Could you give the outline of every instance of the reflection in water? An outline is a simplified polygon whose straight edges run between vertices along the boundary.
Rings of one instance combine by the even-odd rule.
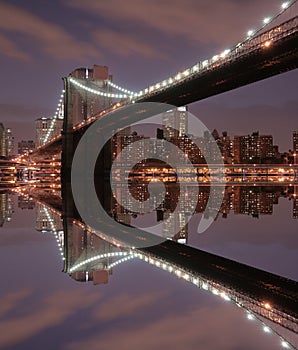
[[[66,217],[63,212],[64,205],[59,190],[48,187],[25,186],[10,190],[18,194],[18,208],[32,210],[36,204],[36,229],[42,233],[54,232],[64,265],[64,271],[73,279],[80,282],[93,281],[94,285],[108,283],[110,276],[116,266],[131,259],[138,259],[174,275],[181,279],[213,294],[246,310],[248,319],[259,320],[265,332],[279,335],[283,348],[294,348],[289,341],[284,339],[272,323],[297,333],[297,283],[262,271],[258,270],[182,245],[174,242],[186,243],[188,239],[188,225],[175,236],[158,247],[139,249],[126,249],[105,240],[104,232],[98,232],[82,222],[75,210],[72,218]],[[228,218],[232,215],[248,215],[254,218],[272,214],[281,197],[290,199],[293,203],[293,218],[297,218],[297,198],[298,186],[230,186],[222,187],[224,198],[217,219]],[[179,205],[181,210],[188,211],[187,197],[181,198],[178,184],[168,184],[165,199],[155,210],[155,220],[161,222],[175,211],[175,206]],[[140,221],[145,220],[147,215],[152,221],[152,214],[139,214],[129,211],[129,201],[124,210],[112,195],[104,202],[110,216],[119,222],[128,225],[141,225]],[[210,194],[210,186],[200,186],[196,212],[208,215],[205,210]],[[11,196],[3,190],[1,201],[1,218],[9,218],[13,212]],[[130,190],[133,196],[141,200],[148,196],[148,184],[132,183]],[[164,225],[162,230],[165,238],[175,228]],[[181,228],[181,223],[174,220],[170,223]],[[72,197],[63,200],[72,201]],[[122,189],[120,183],[119,188],[120,194]],[[193,185],[189,185],[188,192]]]

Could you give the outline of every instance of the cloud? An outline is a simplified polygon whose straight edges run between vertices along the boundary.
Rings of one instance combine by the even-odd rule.
[[[0,317],[2,317],[7,313],[16,308],[18,304],[31,294],[31,292],[27,289],[23,289],[21,290],[12,292],[8,294],[1,296],[0,313]]]
[[[123,2],[119,0],[102,1],[92,0],[86,0],[83,2],[79,0],[67,0],[69,6],[78,8],[83,11],[87,11],[91,14],[117,21],[117,25],[125,24],[126,27],[134,23],[134,31],[137,32],[139,28],[149,28],[157,31],[161,33],[175,37],[182,37],[187,41],[193,42],[195,44],[199,42],[204,43],[220,44],[224,45],[228,43],[233,44],[244,38],[246,31],[251,25],[260,26],[259,17],[263,12],[265,16],[270,3],[269,1],[263,1],[262,4],[254,3],[225,0],[214,2],[190,0],[181,1],[179,0],[166,0],[162,1],[156,0],[149,1],[145,0],[131,0],[128,5],[123,6]],[[238,32],[240,28],[245,32]]]
[[[9,39],[5,36],[0,33],[0,50],[2,53],[3,54],[9,57],[18,59],[26,61],[28,61],[30,60],[30,56],[26,53],[19,49],[14,42]]]
[[[128,317],[132,315],[142,311],[146,308],[152,305],[159,300],[164,297],[165,293],[162,292],[158,293],[154,293],[146,294],[138,296],[134,295],[121,295],[113,298],[107,301],[101,305],[101,307],[94,312],[94,318],[105,321],[109,321],[123,317]]]
[[[254,331],[256,336],[257,331],[252,324],[246,324],[244,319],[243,324],[239,324],[239,311],[235,308],[231,309],[231,305],[223,304],[210,308],[206,307],[199,309],[196,308],[191,311],[185,311],[178,314],[172,315],[170,310],[167,315],[162,317],[156,313],[157,318],[147,323],[143,321],[137,323],[133,323],[130,328],[126,327],[124,331],[116,327],[111,331],[104,334],[102,332],[79,343],[73,343],[68,346],[68,350],[78,350],[84,348],[91,350],[97,350],[99,345],[101,350],[119,349],[126,350],[136,349],[149,350],[170,349],[174,350],[189,349],[195,349],[199,348],[213,350],[248,349],[257,348],[257,341],[253,335]],[[237,323],[237,332],[235,332],[235,326]],[[252,327],[248,332],[248,326]]]
[[[88,57],[98,57],[101,55],[99,51],[94,48],[94,46],[87,42],[79,41],[67,32],[59,25],[43,20],[27,11],[15,6],[6,3],[0,3],[0,30],[14,34],[24,36],[36,42],[39,45],[35,45],[44,53],[58,59],[67,59],[78,60],[85,59]],[[5,37],[2,36],[2,40],[0,36],[0,45],[6,49],[2,53],[11,57],[22,59],[29,59],[29,54],[20,48],[21,44],[18,47],[16,42],[12,42]]]
[[[38,302],[34,301],[35,309],[24,309],[28,312],[15,317],[10,318],[6,320],[0,321],[0,348],[15,345],[35,336],[51,327],[57,326],[67,320],[71,316],[79,311],[89,307],[99,300],[100,296],[96,293],[90,294],[86,294],[85,291],[74,290],[70,292],[68,291],[56,291],[50,296],[46,297]],[[25,291],[24,294],[16,295],[12,297],[11,305],[25,296]]]
[[[140,40],[136,38],[129,34],[110,30],[98,30],[93,33],[93,37],[95,42],[99,42],[99,45],[106,48],[112,52],[119,55],[125,56],[129,56],[137,54],[147,57],[161,58],[165,58],[165,55],[158,50],[148,44],[145,43],[144,40]]]

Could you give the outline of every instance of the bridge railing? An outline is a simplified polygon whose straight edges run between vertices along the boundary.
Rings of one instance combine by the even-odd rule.
[[[74,126],[73,129],[76,130],[85,125],[90,123],[99,117],[112,111],[122,106],[132,102],[142,100],[147,97],[152,96],[158,93],[162,92],[179,85],[189,80],[193,80],[197,78],[201,75],[205,74],[213,70],[235,61],[240,58],[262,49],[264,50],[268,49],[277,42],[297,32],[298,32],[298,16],[296,16],[291,19],[274,27],[267,31],[254,36],[236,45],[232,48],[203,61],[198,62],[193,66],[172,76],[141,91],[134,96],[124,100],[92,116],[86,120]],[[45,147],[62,136],[61,135],[55,135],[41,147]]]
[[[274,43],[287,37],[298,31],[298,16],[297,16],[279,25],[274,27],[267,31],[253,37],[247,39],[243,42],[236,45],[231,50],[226,50],[219,54],[215,55],[211,58],[197,63],[193,66],[168,78],[145,89],[140,91],[139,95],[135,99],[135,101],[166,90],[182,83],[188,80],[192,80],[209,71],[236,60],[259,49],[269,49]]]

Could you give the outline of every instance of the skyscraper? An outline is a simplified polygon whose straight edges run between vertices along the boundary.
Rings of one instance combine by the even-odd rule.
[[[52,123],[53,119],[54,118],[42,117],[37,119],[36,119],[35,123],[36,127],[36,141],[35,143],[36,147],[42,146],[47,135],[49,131],[50,132],[52,137],[60,134],[62,129],[63,123],[63,119],[56,119],[55,123]]]
[[[270,135],[261,135],[257,132],[255,132],[250,135],[238,136],[234,136],[234,143],[233,147],[234,159],[235,163],[246,163],[259,162],[263,159],[268,158],[273,158],[274,154],[275,154],[273,144],[273,137]]]
[[[0,155],[1,157],[5,157],[9,156],[13,154],[14,146],[14,138],[12,134],[12,132],[10,128],[5,129],[3,123],[0,123]]]
[[[0,156],[2,157],[6,157],[7,155],[7,149],[6,136],[6,132],[3,124],[1,122],[0,124]]]
[[[163,132],[163,137],[167,140],[174,137],[185,136],[188,131],[187,108],[186,106],[182,106],[177,108],[176,109],[165,112],[162,116]]]
[[[294,131],[293,134],[293,150],[296,154],[298,151],[298,131]]]

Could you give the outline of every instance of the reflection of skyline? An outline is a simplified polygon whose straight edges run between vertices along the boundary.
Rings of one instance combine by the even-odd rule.
[[[278,205],[280,198],[288,198],[292,203],[292,219],[298,219],[298,186],[236,186],[223,186],[224,195],[217,218],[220,216],[225,219],[232,215],[247,215],[254,218],[258,218],[263,215],[274,215],[274,207]],[[18,207],[21,209],[31,210],[36,209],[36,229],[39,231],[51,231],[51,222],[54,221],[56,229],[62,230],[62,223],[61,218],[53,217],[49,217],[49,213],[45,212],[44,205],[34,201],[40,196],[45,201],[49,201],[52,206],[60,209],[61,203],[61,197],[59,193],[51,188],[49,192],[32,187],[28,192],[23,186],[23,190],[18,197]],[[160,205],[156,208],[155,220],[158,222],[163,220],[173,213],[177,205],[185,213],[191,215],[192,209],[188,202],[187,193],[192,190],[193,185],[188,185],[188,189],[182,199],[178,184],[168,184],[164,199]],[[110,196],[109,213],[116,221],[129,225],[143,214],[137,214],[129,210],[130,206],[130,197],[127,195],[126,186],[119,184],[118,188],[119,194],[126,206],[125,208],[119,204],[114,196]],[[0,211],[2,226],[5,221],[12,221],[14,211],[12,198],[7,191],[1,191],[0,196],[1,201]],[[210,185],[199,186],[198,195],[198,201],[195,209],[195,213],[204,213],[204,215],[209,215],[205,210],[210,194]],[[149,195],[147,184],[133,184],[130,190],[133,196],[140,201],[140,207],[142,207],[142,203]],[[182,239],[187,239],[187,225],[185,230],[175,237],[176,240]],[[164,232],[171,231],[171,228],[164,226]],[[177,223],[177,227],[182,227],[181,224]],[[35,194],[35,199],[30,195]]]
[[[66,220],[67,226],[64,222],[64,252],[65,260],[64,271],[77,281],[86,282],[93,280],[93,284],[102,284],[108,282],[108,276],[112,273],[112,269],[121,263],[133,258],[141,259],[149,264],[175,275],[179,278],[191,283],[201,289],[206,290],[228,302],[234,303],[247,311],[248,319],[258,319],[265,333],[271,332],[275,334],[274,327],[265,324],[262,318],[268,319],[285,328],[294,330],[297,325],[295,318],[275,308],[274,303],[270,301],[270,295],[275,293],[275,289],[265,288],[261,293],[261,299],[255,300],[252,296],[258,289],[262,290],[262,285],[270,283],[274,285],[274,275],[265,273],[265,276],[257,275],[261,282],[254,286],[255,290],[245,291],[246,283],[252,283],[246,279],[250,274],[250,268],[245,272],[245,280],[241,276],[241,290],[237,291],[236,275],[228,277],[235,267],[243,268],[241,264],[225,261],[226,259],[221,258],[202,252],[204,259],[198,264],[193,263],[198,250],[192,250],[186,247],[184,252],[183,245],[177,245],[181,251],[181,258],[171,260],[170,256],[166,257],[173,247],[176,252],[176,246],[172,246],[170,241],[165,242],[166,255],[160,253],[157,247],[147,248],[139,250],[123,250],[113,246],[100,238],[85,225],[75,220],[70,221]],[[57,222],[53,216],[60,217],[59,211],[52,209],[45,202],[43,209],[47,208],[52,216],[51,223]],[[227,268],[232,269],[228,274],[224,273],[221,277],[230,279],[234,287],[220,281],[222,272]],[[185,265],[183,261],[187,262],[189,254],[193,255],[189,266]],[[290,346],[288,342],[281,337],[282,346]],[[208,269],[208,260],[211,259],[211,264]],[[210,269],[213,265],[215,269],[213,273]],[[266,282],[262,282],[262,278],[266,278]],[[222,264],[222,269],[217,268]],[[196,272],[197,268],[202,272]],[[55,232],[56,227],[52,226]]]

